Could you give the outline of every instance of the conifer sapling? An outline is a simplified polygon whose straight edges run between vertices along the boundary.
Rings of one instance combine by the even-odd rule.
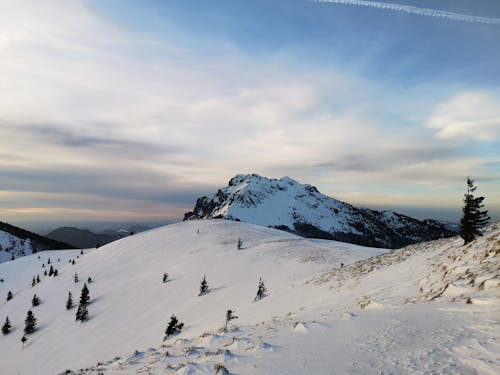
[[[66,304],[66,309],[68,310],[72,308],[73,307],[73,303],[72,294],[71,292],[68,292],[68,298]]]
[[[24,332],[26,335],[34,332],[36,328],[36,324],[37,322],[35,317],[32,311],[30,309],[27,314],[27,316],[25,320],[25,325]]]
[[[199,296],[201,296],[207,294],[209,290],[209,287],[206,278],[206,276],[204,276],[201,282],[200,287],[200,291]]]
[[[8,291],[7,296],[7,301],[11,300],[13,297],[13,295],[11,291]]]
[[[173,314],[169,323],[166,329],[165,334],[164,341],[170,336],[179,333],[182,329],[184,325],[184,323],[178,321],[178,320],[174,314]]]
[[[262,278],[259,279],[259,284],[258,289],[254,302],[258,301],[267,296],[266,291],[267,293],[267,288],[265,287],[264,282]]]
[[[11,326],[12,328],[10,321],[8,317],[7,316],[4,325],[2,327],[2,332],[5,336],[6,335],[11,332]]]
[[[32,306],[35,307],[39,305],[40,303],[40,298],[35,294],[32,299]]]
[[[225,328],[226,330],[230,321],[238,318],[238,316],[235,316],[233,310],[227,310],[226,315]]]

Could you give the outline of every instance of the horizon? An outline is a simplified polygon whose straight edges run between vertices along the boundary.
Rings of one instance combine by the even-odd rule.
[[[0,1],[3,16],[0,20],[1,85],[0,104],[0,221],[41,228],[52,223],[83,223],[99,225],[126,223],[166,223],[182,220],[183,213],[192,209],[198,196],[211,196],[233,176],[246,171],[277,179],[287,175],[302,183],[314,185],[323,194],[357,206],[394,211],[420,219],[428,218],[459,222],[467,175],[473,178],[493,221],[500,220],[500,44],[500,3],[494,0],[466,1],[399,0],[393,9],[380,8],[382,1],[210,1],[109,1]]]

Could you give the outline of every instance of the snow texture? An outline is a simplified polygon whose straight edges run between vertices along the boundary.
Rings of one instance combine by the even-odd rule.
[[[332,241],[310,240],[280,231],[226,220],[193,220],[160,228],[116,241],[81,256],[78,251],[43,252],[0,264],[0,294],[12,289],[15,294],[13,300],[0,302],[0,321],[9,315],[14,332],[0,338],[1,374],[228,374],[304,374],[427,373],[496,374],[500,372],[499,276],[500,272],[500,224],[491,225],[482,238],[465,247],[459,238],[439,240],[395,250],[369,248]],[[68,291],[72,291],[75,301],[88,275],[95,281],[89,285],[91,299],[89,304],[90,320],[84,323],[74,322],[75,309],[68,311],[64,307]],[[34,292],[42,298],[42,305],[32,309],[39,323],[23,350],[20,340],[24,320]],[[48,255],[61,257],[58,277],[45,278],[32,289],[31,276],[41,271]],[[163,341],[165,328],[173,312],[185,325],[181,333]],[[211,292],[202,298],[198,297],[199,280],[204,274],[210,282]],[[253,303],[260,276],[265,282],[269,296]],[[225,313],[232,308],[239,317],[224,330]],[[163,272],[171,274],[171,282],[162,283]],[[244,249],[237,250],[237,238],[243,239]],[[75,271],[81,278],[76,285],[73,278]],[[69,259],[76,259],[76,265],[69,264]]]

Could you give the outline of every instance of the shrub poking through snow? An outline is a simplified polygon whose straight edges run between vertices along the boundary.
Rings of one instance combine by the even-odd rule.
[[[184,323],[178,321],[178,320],[174,314],[173,314],[169,323],[166,329],[165,334],[164,341],[169,337],[176,334],[180,333],[184,325]]]
[[[5,335],[9,334],[11,330],[12,327],[10,321],[8,317],[7,316],[4,325],[2,327],[2,333]]]
[[[165,283],[169,281],[169,277],[168,273],[164,273],[163,276],[163,283]]]
[[[34,332],[36,328],[36,325],[37,321],[32,311],[30,309],[27,313],[27,315],[25,321],[25,326],[24,330],[25,336]]]
[[[237,249],[240,250],[243,246],[243,242],[240,237],[239,239],[238,237]]]
[[[226,315],[225,326],[224,326],[226,330],[228,327],[228,325],[230,321],[238,318],[239,317],[234,315],[235,312],[232,310],[227,310]]]
[[[66,309],[68,310],[72,308],[73,307],[73,303],[72,294],[71,292],[68,292],[68,298],[66,302]]]
[[[254,302],[256,302],[262,299],[267,296],[267,289],[262,278],[260,278],[259,281],[258,289]]]
[[[206,279],[206,276],[204,276],[202,280],[200,285],[200,289],[199,296],[201,296],[207,294],[209,292],[209,288],[208,283]]]
[[[38,306],[41,302],[39,297],[35,294],[32,299],[32,306],[34,307]]]
[[[13,297],[13,295],[11,291],[10,290],[7,294],[7,301],[11,300]]]

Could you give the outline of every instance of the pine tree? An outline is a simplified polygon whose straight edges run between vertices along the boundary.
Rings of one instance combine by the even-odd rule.
[[[33,288],[36,284],[36,280],[35,276],[33,276],[32,282],[32,286]]]
[[[87,305],[80,305],[78,309],[79,311],[79,318],[76,319],[79,320],[82,322],[88,320],[88,312]]]
[[[243,246],[243,242],[242,242],[241,238],[238,238],[237,248],[239,251],[242,247]]]
[[[8,291],[7,296],[7,301],[11,300],[13,297],[13,295],[11,291]]]
[[[459,234],[464,240],[464,244],[467,244],[475,240],[476,236],[481,236],[482,234],[481,230],[488,222],[490,218],[488,215],[488,211],[480,211],[484,207],[483,202],[485,197],[473,197],[477,187],[474,184],[474,180],[469,177],[467,179],[467,191],[464,195],[464,200],[463,215],[460,222],[460,227]]]
[[[169,281],[168,279],[169,277],[168,273],[164,273],[163,276],[163,283],[165,283]]]
[[[40,283],[41,279],[40,281],[40,277],[38,273],[37,275],[36,280],[37,283]]]
[[[92,281],[91,276],[90,278],[89,276],[87,281],[89,284],[93,282]]]
[[[68,298],[66,304],[66,309],[68,310],[72,308],[73,307],[73,303],[72,294],[71,292],[68,292]]]
[[[81,291],[80,301],[80,305],[86,306],[90,300],[89,291],[87,287],[86,283],[85,283]]]
[[[40,303],[40,298],[35,294],[32,299],[32,306],[35,307],[39,305]]]
[[[47,264],[50,264],[51,262],[50,258],[48,258]]]
[[[27,334],[25,335],[30,334],[35,331],[37,321],[32,311],[30,309],[27,314],[27,316],[25,320],[25,324],[24,333]]]
[[[232,310],[227,310],[226,315],[225,327],[227,330],[228,324],[230,321],[238,318],[238,316],[233,315],[234,311]]]
[[[10,321],[8,317],[7,316],[4,325],[2,327],[2,332],[4,335],[8,335],[6,334],[10,333],[12,327]]]
[[[58,276],[58,271],[59,270],[55,269],[53,275],[54,277]]]
[[[47,276],[47,271],[45,269],[44,274],[44,276]]]
[[[54,272],[54,269],[52,265],[51,265],[49,270],[49,274],[47,275],[52,276]]]
[[[82,306],[80,304],[77,309],[76,315],[75,316],[75,320],[77,320],[77,321],[81,319]]]
[[[79,278],[76,272],[74,275],[74,282],[77,283],[79,282]]]
[[[207,294],[209,290],[209,287],[206,278],[206,276],[204,276],[201,282],[200,287],[200,291],[199,296],[201,296]]]
[[[258,289],[254,302],[258,301],[267,296],[267,293],[266,295],[267,290],[264,284],[264,282],[262,278],[259,279],[259,284]]]
[[[165,336],[164,340],[165,340],[170,336],[179,333],[182,329],[184,325],[184,323],[178,321],[178,320],[174,314],[173,314],[165,332]]]
[[[24,347],[24,346],[27,340],[27,338],[23,335],[21,339],[22,345],[23,343],[23,349]]]

